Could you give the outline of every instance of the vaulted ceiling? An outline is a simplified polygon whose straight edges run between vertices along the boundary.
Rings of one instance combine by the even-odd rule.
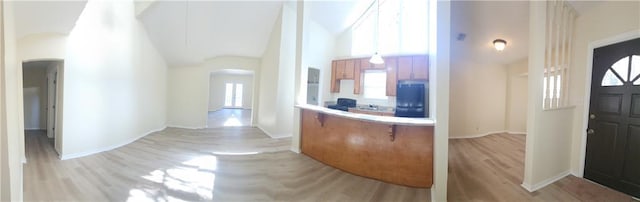
[[[87,0],[80,0],[76,1],[15,1],[9,2],[15,9],[15,20],[16,36],[18,39],[31,34],[52,33],[65,34],[69,34],[75,25],[75,23],[82,12],[86,4]]]
[[[149,36],[170,66],[174,67],[201,63],[207,59],[219,56],[230,56],[261,57],[265,49],[272,30],[281,8],[283,2],[275,1],[157,1],[152,5],[139,17],[146,28]]]

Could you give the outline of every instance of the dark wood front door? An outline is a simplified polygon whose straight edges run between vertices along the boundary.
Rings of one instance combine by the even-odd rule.
[[[584,177],[604,185],[636,197],[640,197],[640,38],[599,48],[594,50],[590,106],[588,128],[585,169]]]

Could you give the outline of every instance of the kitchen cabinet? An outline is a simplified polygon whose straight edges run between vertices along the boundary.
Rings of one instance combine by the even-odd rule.
[[[427,55],[418,55],[414,56],[404,56],[398,57],[398,70],[397,80],[428,80],[428,60]]]
[[[356,60],[345,60],[345,66],[343,74],[341,79],[354,79],[355,61]]]
[[[397,80],[410,80],[413,72],[412,67],[413,66],[412,61],[412,57],[410,56],[401,56],[403,57],[398,57],[397,74]]]
[[[384,56],[385,63],[381,64],[373,64],[369,63],[369,58],[357,58],[336,60],[332,61],[331,80],[331,92],[334,93],[340,92],[340,80],[354,80],[354,84],[353,93],[357,95],[362,93],[364,71],[369,70],[383,70],[387,72],[386,85],[386,96],[396,96],[396,86],[399,80],[419,80],[428,81],[428,55],[412,55],[410,56]]]
[[[397,57],[387,57],[384,64],[386,68],[386,73],[387,78],[386,83],[386,96],[396,96],[396,91],[397,77],[398,61]]]
[[[335,79],[339,79],[339,80],[343,79],[347,79],[349,80],[354,79],[355,60],[337,60],[336,63]]]
[[[411,79],[420,80],[428,80],[428,65],[429,67],[428,60],[428,56],[426,55],[418,55],[412,57],[413,68],[413,78]]]
[[[331,87],[330,89],[332,93],[336,93],[340,91],[340,80],[336,78],[337,72],[337,61],[332,61],[331,74]]]
[[[353,93],[357,95],[358,94],[360,94],[363,80],[362,76],[361,63],[358,61],[360,60],[352,60],[355,62],[354,67],[354,89]]]
[[[331,80],[331,92],[340,92],[340,80],[354,80],[356,77],[356,66],[357,60],[347,59],[349,60],[336,60],[332,61]],[[360,74],[358,71],[358,83],[360,79]],[[355,88],[353,92],[356,92]]]

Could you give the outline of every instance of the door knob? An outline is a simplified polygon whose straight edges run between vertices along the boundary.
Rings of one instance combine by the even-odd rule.
[[[587,129],[587,134],[589,134],[590,135],[595,133],[596,132],[592,129]]]
[[[589,117],[591,119],[595,119],[596,117],[596,115],[594,114],[590,114]]]

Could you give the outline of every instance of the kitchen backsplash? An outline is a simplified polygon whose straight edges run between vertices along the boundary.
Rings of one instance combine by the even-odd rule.
[[[354,80],[341,80],[340,87],[340,92],[332,94],[334,102],[338,98],[346,98],[355,99],[358,105],[369,105],[369,104],[382,106],[387,107],[396,107],[396,96],[391,96],[386,99],[388,100],[372,99],[368,99],[364,97],[362,93],[357,95],[353,94]]]

